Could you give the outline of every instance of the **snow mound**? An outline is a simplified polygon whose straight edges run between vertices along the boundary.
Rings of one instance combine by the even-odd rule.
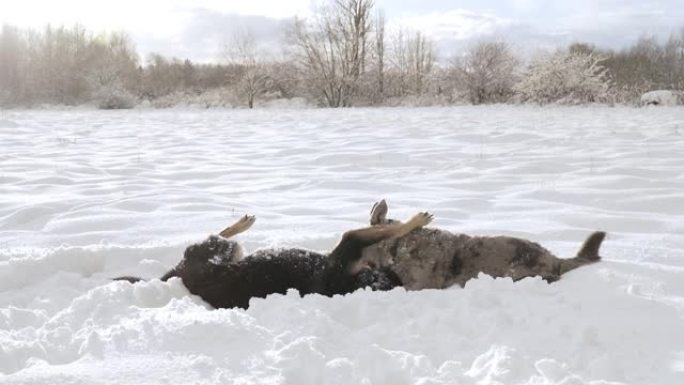
[[[665,106],[675,106],[679,104],[679,96],[676,91],[664,90],[659,90],[655,91],[651,91],[646,93],[641,96],[640,101],[641,105],[648,106],[646,105]]]
[[[155,280],[134,285],[122,281],[101,285],[74,299],[69,306],[53,315],[33,314],[27,309],[10,308],[2,311],[2,327],[15,331],[2,337],[0,368],[12,384],[50,384],[56,378],[72,384],[166,383],[179,380],[192,383],[290,383],[294,384],[347,383],[395,384],[400,383],[451,384],[507,383],[576,384],[643,383],[675,384],[681,374],[675,346],[684,346],[684,335],[681,331],[682,305],[677,309],[643,295],[647,287],[629,284],[625,276],[612,272],[621,268],[608,262],[602,267],[580,271],[551,286],[537,277],[514,283],[509,279],[493,279],[483,275],[463,289],[377,292],[363,291],[332,299],[316,295],[302,298],[295,292],[252,300],[250,310],[209,310],[198,297],[190,296],[178,278],[165,283]],[[653,371],[670,366],[671,370]]]

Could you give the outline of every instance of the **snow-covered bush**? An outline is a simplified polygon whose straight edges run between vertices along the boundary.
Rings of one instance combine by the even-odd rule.
[[[280,109],[301,109],[310,108],[314,106],[306,99],[301,97],[297,97],[295,98],[278,98],[266,101],[259,106],[263,108]]]
[[[216,88],[199,93],[191,92],[175,92],[150,100],[150,105],[155,108],[169,108],[178,106],[187,107],[212,108],[221,107],[226,107],[231,108],[240,104],[240,100],[233,90],[226,88]]]
[[[234,89],[222,88],[216,88],[216,89],[204,91],[198,94],[195,94],[185,100],[184,104],[188,106],[207,108],[214,108],[218,107],[223,108],[233,108],[236,106],[240,105],[240,97],[236,93]]]
[[[458,99],[465,97],[473,104],[495,103],[506,102],[512,96],[519,62],[511,46],[503,41],[483,41],[471,47],[463,57],[452,57],[450,68],[451,76],[455,91],[454,96]]]
[[[639,85],[621,84],[611,83],[611,88],[610,92],[612,100],[615,104],[630,106],[635,107],[641,105],[640,98],[646,91],[643,86]]]
[[[609,80],[607,70],[599,63],[603,60],[592,53],[580,52],[558,52],[554,54],[540,56],[532,61],[523,77],[516,85],[515,89],[520,95],[522,100],[543,104],[549,103],[570,104],[580,104],[607,101],[609,96]]]
[[[96,94],[96,101],[99,109],[132,109],[136,104],[136,97],[121,87],[102,87]]]
[[[674,106],[679,105],[681,96],[679,92],[668,90],[657,90],[644,93],[640,99],[640,105]]]

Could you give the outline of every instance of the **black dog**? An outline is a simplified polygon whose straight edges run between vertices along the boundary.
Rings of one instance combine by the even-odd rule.
[[[160,279],[165,280],[178,276],[191,293],[198,295],[215,308],[248,308],[250,298],[257,297],[263,298],[274,293],[286,293],[288,289],[297,289],[301,295],[316,293],[328,296],[350,293],[360,288],[369,287],[375,290],[388,290],[403,284],[397,275],[387,268],[372,269],[366,266],[359,266],[363,249],[386,239],[400,237],[431,222],[432,214],[420,212],[405,223],[390,224],[359,229],[346,232],[336,247],[327,255],[302,249],[262,250],[242,259],[240,246],[227,238],[247,230],[254,222],[254,216],[244,216],[238,222],[222,231],[219,236],[211,236],[205,241],[188,247],[181,262]],[[141,279],[134,277],[121,277],[115,279],[135,282]]]

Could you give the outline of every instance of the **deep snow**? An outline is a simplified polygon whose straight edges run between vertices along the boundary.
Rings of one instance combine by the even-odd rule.
[[[0,384],[162,384],[174,383],[261,384],[684,384],[684,109],[466,107],[413,109],[144,111],[108,112],[68,111],[0,111]],[[403,218],[420,209],[435,212],[433,225],[457,232],[515,235],[538,241],[558,255],[571,257],[590,230],[607,230],[602,263],[572,271],[552,286],[537,278],[516,282],[483,276],[461,289],[409,292],[399,289],[384,293],[360,291],[344,297],[298,296],[295,292],[252,301],[250,310],[210,310],[175,279],[165,283],[155,280],[135,285],[107,280],[123,273],[156,278],[178,261],[186,245],[218,231],[244,213],[256,214],[257,224],[238,238],[247,250],[273,246],[297,246],[328,250],[344,230],[364,225],[373,201],[387,197],[393,217]]]

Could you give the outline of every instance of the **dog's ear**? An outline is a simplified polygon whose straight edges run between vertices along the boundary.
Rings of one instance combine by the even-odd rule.
[[[606,236],[606,232],[602,232],[598,231],[591,234],[585,241],[578,253],[576,257],[580,258],[594,261],[600,259],[599,252],[600,247]]]
[[[384,199],[375,203],[371,209],[370,220],[370,225],[375,226],[373,225],[378,225],[386,223],[386,217],[388,210],[388,205]]]

